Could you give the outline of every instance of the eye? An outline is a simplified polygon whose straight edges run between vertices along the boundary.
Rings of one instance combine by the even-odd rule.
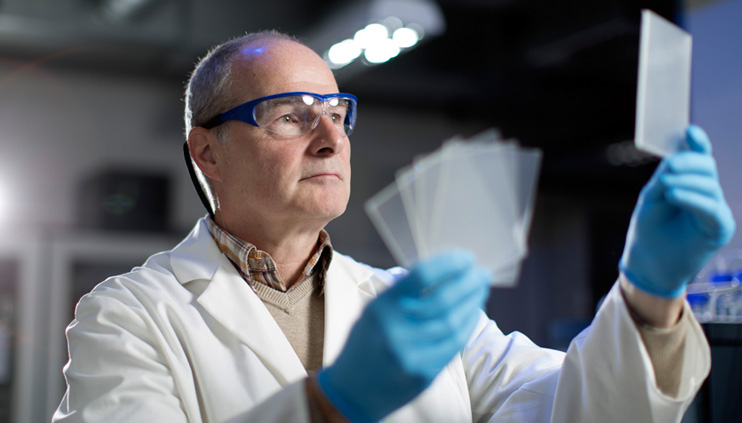
[[[282,124],[287,124],[294,123],[298,122],[298,119],[292,114],[285,114],[276,119],[276,122]]]
[[[346,116],[346,110],[345,110],[341,108],[333,108],[335,109],[331,110],[329,115],[335,123],[336,122],[343,122]]]

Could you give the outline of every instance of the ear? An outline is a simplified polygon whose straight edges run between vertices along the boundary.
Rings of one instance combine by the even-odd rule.
[[[218,164],[218,157],[216,149],[219,142],[215,134],[211,131],[202,127],[194,127],[190,132],[188,136],[188,148],[191,156],[198,167],[205,176],[212,180],[220,181],[220,174]]]

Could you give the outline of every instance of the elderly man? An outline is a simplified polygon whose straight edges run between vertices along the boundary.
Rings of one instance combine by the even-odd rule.
[[[108,279],[79,301],[75,319],[67,331],[70,359],[64,373],[69,387],[53,420],[60,422],[327,422],[331,421],[444,422],[634,422],[679,421],[710,368],[709,348],[682,295],[687,282],[732,235],[735,225],[718,183],[707,137],[698,127],[688,129],[687,149],[665,160],[642,193],[629,230],[619,278],[588,330],[576,337],[566,354],[537,347],[521,334],[504,335],[482,310],[490,277],[467,252],[455,251],[421,263],[410,271],[373,269],[333,250],[324,226],[344,212],[350,193],[350,136],[356,117],[356,98],[339,92],[331,71],[314,52],[284,34],[264,31],[227,42],[210,52],[194,70],[186,95],[187,146],[209,200],[210,215],[201,219],[188,237],[173,250],[156,255],[130,273]]]

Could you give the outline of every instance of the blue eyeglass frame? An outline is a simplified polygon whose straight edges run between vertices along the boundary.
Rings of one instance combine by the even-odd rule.
[[[350,99],[353,103],[346,116],[344,122],[345,130],[346,135],[350,135],[353,131],[356,119],[357,97],[351,94],[344,93],[322,94],[307,92],[286,92],[267,96],[259,98],[246,102],[218,115],[214,116],[201,126],[206,129],[210,129],[224,122],[231,120],[237,120],[259,127],[255,119],[255,109],[258,104],[264,101],[277,98],[304,95],[310,96],[324,102],[334,98]]]

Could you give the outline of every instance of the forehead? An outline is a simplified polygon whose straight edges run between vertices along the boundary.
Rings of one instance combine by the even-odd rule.
[[[337,85],[331,70],[317,54],[307,47],[295,42],[284,40],[262,40],[243,46],[238,52],[233,62],[231,75],[233,87],[240,98],[244,101],[269,95],[293,91],[303,91],[314,92],[322,94],[338,92]]]

